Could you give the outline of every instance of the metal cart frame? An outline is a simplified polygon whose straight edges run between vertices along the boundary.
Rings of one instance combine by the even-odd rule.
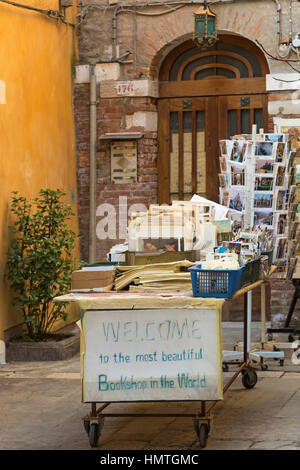
[[[91,447],[96,447],[104,425],[104,421],[106,417],[131,417],[135,418],[144,417],[158,417],[192,418],[195,431],[199,441],[200,448],[205,448],[210,430],[211,426],[212,416],[211,411],[219,401],[200,401],[200,409],[193,413],[112,413],[104,411],[111,403],[104,403],[97,409],[97,402],[91,402],[91,412],[83,418],[84,427],[88,435]],[[257,375],[255,370],[251,365],[249,350],[249,330],[248,316],[250,312],[248,312],[248,293],[257,287],[261,286],[263,293],[268,279],[264,279],[256,282],[241,289],[229,300],[233,300],[238,297],[244,296],[244,314],[243,327],[244,331],[243,352],[243,358],[239,361],[223,361],[223,365],[233,364],[238,366],[237,370],[227,383],[223,386],[223,395],[241,373],[244,388],[251,389],[257,384]],[[265,304],[266,300],[265,295],[262,295],[262,300],[261,305],[263,313],[261,318],[265,318],[266,305]],[[262,332],[266,324],[262,321]]]

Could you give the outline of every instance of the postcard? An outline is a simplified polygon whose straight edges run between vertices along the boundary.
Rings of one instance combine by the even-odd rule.
[[[270,159],[272,159],[274,158],[273,153],[273,142],[255,142],[255,148],[254,153],[255,151],[255,156],[262,157]]]
[[[285,258],[287,250],[288,243],[287,242],[287,238],[276,238],[275,245],[275,252],[274,256],[276,260],[280,260],[284,258]]]
[[[270,193],[264,192],[259,192],[255,191],[254,194],[253,207],[256,208],[263,208],[272,209],[273,207],[273,194],[271,191]]]
[[[283,275],[283,274],[287,272],[287,260],[281,260],[277,262],[277,264],[276,275],[279,274]],[[276,259],[274,253],[274,260]]]
[[[297,152],[295,151],[291,151],[289,154],[287,169],[287,172],[289,172],[292,167],[293,167],[295,158]]]
[[[245,184],[245,169],[243,166],[239,165],[235,165],[231,164],[230,167],[230,180],[231,186],[244,186]]]
[[[284,140],[284,134],[265,134],[265,141],[276,142],[283,142]]]
[[[255,169],[255,173],[258,174],[273,174],[274,172],[274,164],[273,160],[256,159]]]
[[[230,155],[229,160],[236,163],[244,163],[247,151],[247,142],[244,140],[234,140],[233,143]]]
[[[254,187],[255,191],[272,191],[273,189],[274,179],[273,177],[261,176],[256,176],[255,179],[255,185]]]
[[[291,257],[292,258],[296,257],[296,255],[298,244],[298,240],[296,239],[292,240],[288,240],[287,258],[289,261]]]
[[[285,152],[286,144],[281,142],[278,142],[276,145],[276,156],[275,158],[276,162],[281,163],[283,163],[285,158]]]
[[[225,188],[229,186],[229,176],[226,174],[218,174],[219,180],[219,185],[221,188]]]
[[[232,231],[236,231],[241,229],[243,227],[244,221],[244,214],[241,212],[233,210],[229,210],[227,216],[231,221],[232,223]]]
[[[242,212],[241,211],[245,210],[245,190],[243,189],[230,189],[229,192],[229,208],[235,210]]]
[[[285,210],[286,208],[286,202],[287,194],[287,190],[277,190],[276,197],[276,205],[275,210],[280,211]]]
[[[284,185],[285,173],[285,167],[283,166],[278,165],[276,179],[276,186],[282,186]]]
[[[273,226],[273,212],[272,210],[264,209],[266,210],[261,209],[259,210],[255,209],[253,212],[253,225],[263,227],[269,228]]]
[[[275,227],[275,234],[278,235],[283,235],[286,233],[288,226],[288,215],[286,214],[276,214]]]
[[[296,221],[292,221],[289,225],[288,232],[288,237],[289,239],[293,239],[298,238],[299,233],[299,226],[300,222]]]
[[[221,155],[223,156],[227,156],[227,141],[225,140],[221,140],[220,143],[220,147]]]
[[[229,201],[229,195],[230,191],[229,190],[223,189],[220,188],[220,204],[224,206],[228,207]]]
[[[222,173],[226,173],[227,171],[227,163],[226,158],[227,157],[223,156],[219,158],[220,164],[220,169]]]

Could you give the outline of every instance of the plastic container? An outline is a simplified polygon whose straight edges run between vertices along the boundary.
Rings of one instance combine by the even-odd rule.
[[[240,287],[243,287],[248,284],[251,284],[259,280],[261,258],[259,257],[260,258],[254,260],[248,261],[244,267],[245,268],[243,271],[241,278],[241,282]]]
[[[201,269],[201,264],[199,264],[190,268],[192,284],[193,294],[194,297],[203,297],[226,298],[231,298],[240,287],[241,278],[244,268],[245,267],[235,270],[215,270]]]

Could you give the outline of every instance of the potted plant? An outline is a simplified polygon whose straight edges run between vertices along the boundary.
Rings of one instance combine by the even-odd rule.
[[[72,273],[75,268],[73,255],[77,236],[71,229],[68,224],[74,214],[71,206],[63,201],[66,192],[62,190],[41,189],[38,197],[29,200],[16,192],[12,193],[11,211],[14,217],[14,222],[10,227],[12,234],[12,240],[9,246],[7,261],[8,272],[7,277],[14,292],[14,303],[18,311],[22,312],[24,323],[26,327],[26,334],[12,340],[8,346],[15,344],[20,341],[29,343],[40,342],[48,342],[53,339],[58,340],[62,338],[50,332],[58,320],[67,320],[66,303],[53,303],[54,297],[68,293],[71,287]],[[20,361],[26,359],[26,355],[23,350]]]

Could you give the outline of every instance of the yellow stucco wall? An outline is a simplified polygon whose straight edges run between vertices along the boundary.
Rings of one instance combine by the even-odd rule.
[[[40,14],[0,3],[0,187],[0,340],[4,338],[4,331],[13,326],[22,323],[22,316],[17,313],[12,306],[12,295],[4,278],[7,250],[9,242],[9,202],[12,190],[16,190],[25,196],[36,196],[41,188],[66,188],[68,200],[77,211],[75,141],[72,102],[72,86],[71,65],[76,55],[75,33],[74,28]],[[20,0],[21,3],[45,9],[58,10],[58,1],[50,0]],[[68,9],[67,15],[70,21],[76,21],[75,8]],[[73,229],[78,233],[77,216],[73,223]]]

